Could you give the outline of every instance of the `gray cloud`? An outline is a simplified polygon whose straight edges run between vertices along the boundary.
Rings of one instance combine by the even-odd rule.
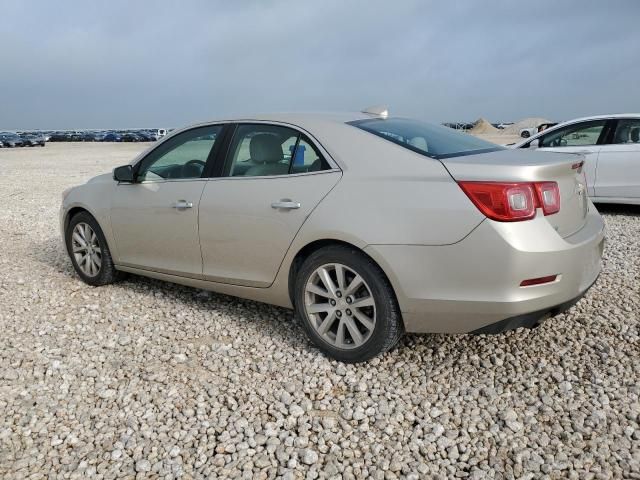
[[[153,126],[177,126],[201,120],[251,112],[306,110],[358,110],[370,104],[388,103],[393,113],[439,121],[470,120],[483,115],[494,121],[513,120],[533,114],[559,120],[598,113],[639,111],[640,45],[640,2],[635,0],[589,1],[472,2],[398,1],[235,1],[130,2],[118,0],[107,2],[6,2],[0,14],[0,42],[3,46],[0,80],[0,129]]]

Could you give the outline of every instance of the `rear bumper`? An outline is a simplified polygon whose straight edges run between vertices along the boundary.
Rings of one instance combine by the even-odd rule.
[[[434,246],[371,245],[364,250],[379,263],[388,275],[400,304],[406,332],[460,333],[500,330],[534,324],[542,317],[556,313],[584,294],[595,281],[600,271],[604,237],[604,223],[594,206],[590,205],[585,224],[581,230],[566,238],[561,238],[542,215],[528,222],[503,223],[486,220],[464,239],[454,245]],[[522,280],[558,274],[556,281],[540,285],[520,287]]]
[[[586,293],[588,288],[576,297],[556,306],[538,311],[519,315],[499,321],[476,330],[470,333],[479,334],[498,334],[509,330],[513,330],[519,328],[534,328],[541,324],[544,320],[559,314],[567,310],[577,303]]]

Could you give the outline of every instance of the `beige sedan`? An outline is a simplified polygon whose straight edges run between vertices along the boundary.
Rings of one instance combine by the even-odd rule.
[[[506,149],[444,127],[374,112],[350,114],[285,114],[219,121],[188,127],[166,137],[128,164],[63,193],[61,228],[72,263],[80,277],[89,285],[105,285],[128,272],[295,309],[313,343],[328,355],[345,362],[364,361],[391,348],[405,332],[496,332],[520,326],[531,326],[574,303],[595,280],[599,272],[604,232],[602,219],[586,196],[580,156]]]

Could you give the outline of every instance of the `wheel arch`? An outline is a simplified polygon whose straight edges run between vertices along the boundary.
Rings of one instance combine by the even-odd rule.
[[[89,214],[96,218],[89,210],[81,206],[74,206],[67,211],[64,218],[64,225],[63,225],[65,234],[72,218],[76,215],[80,213],[85,212]]]
[[[304,261],[312,254],[320,249],[330,246],[336,245],[354,249],[370,259],[380,270],[391,287],[396,303],[398,303],[398,295],[393,281],[383,266],[374,258],[369,255],[365,250],[350,242],[333,238],[326,238],[312,241],[299,249],[290,264],[288,279],[288,292],[291,304],[295,306],[295,296],[294,292],[296,275]]]
[[[117,253],[114,239],[112,238],[110,228],[104,228],[108,226],[108,219],[102,218],[84,204],[82,203],[73,203],[66,211],[61,220],[61,225],[63,240],[66,248],[66,233],[72,218],[81,213],[87,213],[95,220],[102,231],[106,242],[111,251],[113,258],[117,258]]]

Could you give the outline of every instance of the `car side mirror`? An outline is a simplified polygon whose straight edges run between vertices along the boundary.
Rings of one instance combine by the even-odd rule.
[[[126,183],[134,183],[134,176],[133,167],[130,165],[123,165],[125,166],[116,167],[113,172],[113,177],[115,181]]]
[[[531,148],[535,149],[539,147],[539,139],[533,139],[529,144],[529,148]]]

